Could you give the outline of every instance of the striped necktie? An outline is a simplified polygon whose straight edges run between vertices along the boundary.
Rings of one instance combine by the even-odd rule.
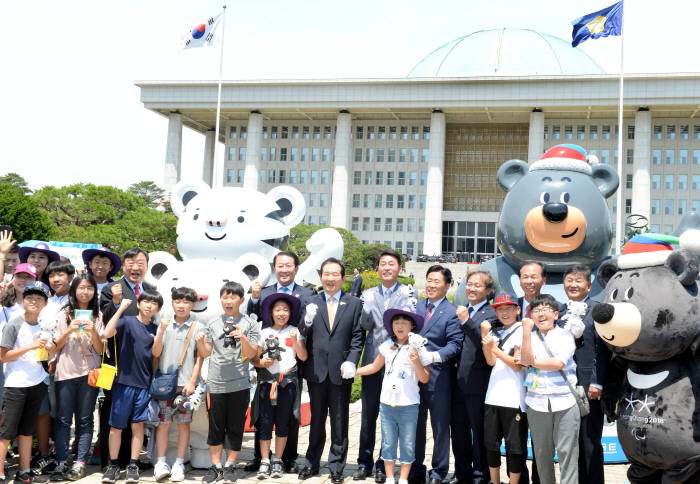
[[[333,328],[334,320],[336,312],[336,304],[335,297],[331,296],[328,301],[328,314],[329,326],[331,329]]]

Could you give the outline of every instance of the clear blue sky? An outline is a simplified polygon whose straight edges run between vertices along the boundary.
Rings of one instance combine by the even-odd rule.
[[[14,170],[26,178],[33,189],[49,184],[60,186],[80,181],[124,187],[148,178],[161,185],[168,121],[142,108],[134,80],[209,80],[218,78],[218,48],[200,49],[179,53],[179,39],[191,28],[220,11],[223,1],[159,0],[81,1],[24,0],[0,4],[4,38],[1,49],[4,71],[0,84],[2,95],[0,127],[0,175]],[[238,0],[227,3],[224,79],[286,79],[305,78],[402,77],[425,55],[443,43],[476,30],[504,27],[530,28],[570,40],[572,19],[612,4],[613,0],[564,1],[560,0],[432,0],[353,0]],[[640,73],[673,72],[700,72],[695,31],[700,5],[696,0],[627,0],[625,7],[625,71]],[[610,73],[618,72],[620,38],[607,38],[586,42],[580,47]],[[204,137],[184,129],[183,176],[199,176]]]

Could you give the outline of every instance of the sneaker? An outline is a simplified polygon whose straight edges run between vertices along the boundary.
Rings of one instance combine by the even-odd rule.
[[[106,469],[103,475],[102,482],[108,484],[113,484],[119,479],[120,469],[118,465],[110,465]]]
[[[202,483],[209,484],[223,480],[223,469],[217,468],[216,466],[212,465],[202,479]]]
[[[68,469],[66,464],[67,463],[64,462],[57,464],[55,468],[51,471],[51,481],[61,481],[66,480],[67,476],[66,476]]]
[[[171,473],[170,468],[166,462],[162,461],[158,461],[155,465],[154,470],[154,477],[156,481],[160,481],[165,479],[169,477]]]
[[[41,472],[45,475],[53,475],[54,472],[58,466],[58,464],[55,460],[51,459],[50,459],[48,463],[44,466]]]
[[[177,462],[173,464],[170,475],[170,482],[179,482],[184,481],[185,477],[185,469],[184,464]]]
[[[31,471],[28,473],[22,473],[24,474],[16,473],[14,481],[17,484],[26,484],[37,483],[41,484],[49,482],[49,476],[34,475]]]
[[[86,468],[84,463],[75,462],[71,468],[67,473],[67,478],[72,481],[78,480],[83,478],[86,474]]]
[[[269,477],[270,475],[271,469],[270,471],[271,466],[269,461],[261,461],[259,469],[257,475],[258,480],[263,480]]]
[[[231,464],[226,466],[225,465],[223,472],[223,483],[226,484],[232,484],[236,481],[235,470],[235,464]],[[263,464],[261,462],[261,469]]]
[[[139,469],[138,465],[134,464],[129,464],[126,469],[126,473],[125,482],[128,483],[137,483],[139,480]]]
[[[30,465],[30,469],[36,474],[42,474],[44,469],[49,463],[48,456],[40,455],[42,454],[37,454],[31,461]]]
[[[276,459],[272,461],[271,468],[270,477],[273,478],[279,478],[283,477],[284,472],[283,469],[282,461]]]

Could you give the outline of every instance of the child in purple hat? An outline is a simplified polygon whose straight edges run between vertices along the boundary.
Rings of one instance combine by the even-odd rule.
[[[428,382],[430,375],[429,371],[422,361],[419,349],[409,346],[409,333],[420,333],[424,319],[407,307],[386,310],[383,316],[384,325],[391,337],[379,346],[379,353],[374,362],[358,369],[356,374],[362,376],[373,374],[385,368],[380,398],[380,416],[382,428],[381,456],[384,461],[387,478],[385,484],[395,484],[394,464],[397,459],[400,464],[400,473],[399,484],[407,484],[411,465],[415,457],[415,440],[420,400],[419,389],[419,382],[424,384]],[[397,453],[397,445],[400,449],[400,461]]]

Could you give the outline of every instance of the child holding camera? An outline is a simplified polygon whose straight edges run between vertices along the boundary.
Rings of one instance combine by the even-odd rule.
[[[209,446],[212,465],[202,481],[207,484],[219,481],[230,484],[235,481],[235,463],[242,444],[246,413],[250,399],[250,386],[249,371],[250,359],[259,355],[258,347],[260,336],[261,324],[249,317],[240,313],[240,307],[244,300],[244,289],[239,283],[230,281],[225,283],[220,292],[220,300],[224,313],[210,321],[205,331],[198,333],[196,339],[198,352],[203,358],[210,357],[207,377],[209,429],[207,442]],[[222,467],[221,458],[224,447],[227,451],[226,466]]]
[[[158,367],[161,373],[171,373],[178,369],[176,394],[190,396],[195,390],[203,361],[202,356],[197,352],[195,339],[190,336],[202,332],[202,326],[191,312],[197,300],[197,293],[191,288],[181,287],[171,289],[174,323],[166,319],[162,320],[153,344],[153,356],[159,359]],[[171,482],[179,482],[184,480],[185,476],[184,460],[189,443],[193,410],[183,408],[169,400],[159,400],[159,424],[156,431],[156,444],[158,459],[154,469],[154,476],[157,481],[170,477]],[[171,470],[166,461],[166,455],[170,425],[174,420],[178,425],[177,457]],[[183,357],[181,367],[179,364],[181,356]]]

